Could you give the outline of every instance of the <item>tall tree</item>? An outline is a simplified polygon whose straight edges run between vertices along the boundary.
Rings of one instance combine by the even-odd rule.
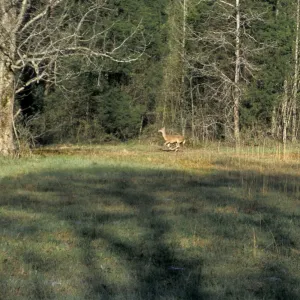
[[[292,119],[291,130],[292,142],[295,142],[297,137],[297,99],[298,89],[299,67],[299,38],[300,6],[300,0],[297,0],[296,11],[296,16],[295,20],[296,26],[295,35],[294,56],[294,73],[293,84],[291,101]]]
[[[241,4],[239,0],[217,1],[194,1],[189,18],[189,31],[187,46],[187,54],[190,82],[190,93],[192,111],[196,111],[198,126],[191,125],[205,131],[205,135],[211,134],[211,136],[222,135],[229,140],[232,136],[238,146],[240,141],[240,117],[242,100],[246,94],[248,86],[256,70],[253,59],[258,53],[258,45],[251,31],[251,23],[261,21],[259,13],[246,3]]]
[[[173,126],[180,127],[184,133],[186,121],[185,95],[186,63],[186,50],[187,28],[187,21],[189,1],[187,0],[176,0],[175,2],[170,1],[167,9],[168,19],[167,23],[168,37],[168,48],[169,52],[164,61],[164,68],[163,70],[164,74],[161,86],[161,98],[160,105],[158,105],[158,111],[163,113],[160,122],[163,124],[168,123]]]
[[[240,16],[240,4],[239,0],[235,0],[235,12],[236,10],[235,17],[236,28],[235,37],[235,64],[234,87],[234,111],[233,115],[234,121],[234,135],[237,148],[240,144],[240,123],[239,119],[240,109],[240,86],[239,88],[240,82],[241,62],[240,43],[241,43],[240,39],[241,35]]]

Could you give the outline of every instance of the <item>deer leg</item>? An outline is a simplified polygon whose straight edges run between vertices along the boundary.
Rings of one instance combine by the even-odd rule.
[[[174,150],[176,149],[171,147],[171,143],[167,141],[167,142],[164,143],[164,146],[167,146],[169,150],[173,151]]]
[[[180,147],[180,143],[178,142],[176,142],[176,144],[175,148],[172,149],[175,150],[176,153],[178,151]]]
[[[175,151],[173,150],[178,151],[176,149],[178,148],[178,144],[176,142],[176,146],[172,148],[169,149],[173,151]]]

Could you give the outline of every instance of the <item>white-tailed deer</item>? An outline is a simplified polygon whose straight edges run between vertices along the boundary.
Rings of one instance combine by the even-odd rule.
[[[185,140],[184,136],[180,135],[167,135],[165,129],[165,127],[164,127],[157,131],[160,132],[161,132],[163,137],[165,141],[164,146],[168,146],[171,150],[179,151],[177,150],[179,149],[181,142],[183,146],[185,144]],[[173,144],[176,143],[176,147],[174,148],[170,148],[172,143]]]

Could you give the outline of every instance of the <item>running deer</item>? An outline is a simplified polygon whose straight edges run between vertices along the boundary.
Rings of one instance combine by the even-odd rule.
[[[173,150],[178,151],[178,149],[179,149],[181,142],[183,146],[185,144],[185,140],[184,136],[180,135],[167,135],[165,129],[165,127],[164,127],[157,131],[160,132],[161,132],[163,137],[165,141],[164,146],[169,146],[167,147],[171,149],[169,150]],[[174,148],[170,148],[172,143],[173,144],[176,143],[176,147]]]

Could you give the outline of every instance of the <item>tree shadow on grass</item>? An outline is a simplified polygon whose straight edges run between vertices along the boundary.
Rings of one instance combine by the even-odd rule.
[[[299,251],[299,244],[296,234],[300,224],[299,211],[293,209],[284,211],[267,194],[259,193],[264,183],[260,179],[260,174],[235,172],[219,172],[214,175],[202,177],[177,171],[145,170],[131,168],[101,167],[92,164],[90,168],[76,169],[63,169],[52,172],[33,173],[17,178],[6,178],[1,181],[1,186],[5,186],[6,194],[0,199],[2,262],[3,266],[0,281],[6,299],[22,298],[27,299],[229,299],[298,299],[299,274],[293,268],[295,258],[291,251]],[[278,175],[268,178],[268,191],[282,193],[283,198],[293,195],[294,186],[281,189],[280,182],[286,180]],[[251,199],[247,198],[247,188],[251,185],[256,192]],[[253,246],[253,231],[257,236],[256,246]],[[297,182],[298,178],[289,178],[289,183]],[[10,274],[6,279],[3,273]]]

